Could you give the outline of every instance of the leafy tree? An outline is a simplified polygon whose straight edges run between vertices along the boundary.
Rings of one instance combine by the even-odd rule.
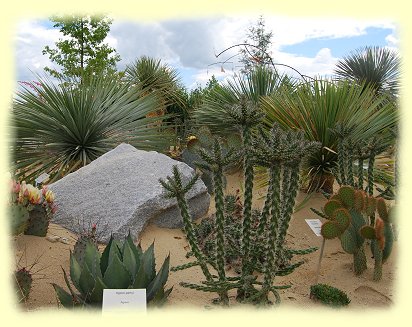
[[[78,79],[82,82],[87,78],[93,75],[108,74],[116,72],[116,62],[120,61],[120,56],[116,52],[116,50],[108,46],[104,41],[109,31],[112,20],[104,16],[87,16],[83,17],[73,16],[53,16],[50,20],[56,24],[52,25],[59,28],[64,37],[60,39],[56,44],[56,48],[51,48],[47,45],[42,52],[44,55],[48,55],[50,60],[62,67],[60,72],[55,69],[45,67],[46,71],[56,78],[63,79],[73,78]]]
[[[269,53],[269,49],[272,42],[271,40],[273,36],[273,32],[267,32],[265,28],[265,21],[262,14],[258,19],[255,25],[248,28],[247,33],[247,38],[244,42],[245,44],[249,44],[252,46],[246,46],[240,50],[240,54],[242,55],[242,59],[240,61],[244,66],[241,73],[246,73],[251,71],[253,67],[266,65],[271,63]]]

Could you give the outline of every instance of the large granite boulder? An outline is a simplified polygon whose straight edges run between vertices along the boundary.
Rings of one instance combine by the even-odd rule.
[[[148,152],[139,150],[128,144],[121,144],[84,167],[68,175],[48,187],[55,193],[55,201],[58,209],[53,218],[53,222],[75,232],[79,230],[79,226],[89,226],[93,223],[97,223],[98,241],[105,243],[109,241],[111,235],[121,238],[126,236],[130,230],[133,237],[136,239],[149,221],[159,226],[170,228],[179,228],[184,225],[175,199],[165,199],[164,190],[158,180],[172,174],[172,166],[177,165],[183,176],[185,182],[194,174],[194,170],[184,163],[172,159],[165,155],[152,151]],[[210,197],[203,182],[199,179],[187,196],[189,208],[193,219],[197,219],[207,213],[210,202]]]

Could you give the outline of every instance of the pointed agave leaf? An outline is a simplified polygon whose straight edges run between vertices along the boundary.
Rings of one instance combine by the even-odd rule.
[[[100,254],[96,246],[90,243],[87,243],[85,253],[84,260],[84,264],[88,266],[90,272],[94,279],[98,277],[102,278],[102,275],[100,267]]]
[[[137,272],[138,267],[136,264],[136,258],[127,241],[125,241],[123,247],[123,263],[128,271],[130,275],[131,284],[133,281],[133,279]]]
[[[61,304],[66,308],[73,308],[74,304],[72,296],[64,290],[59,286],[53,283],[52,284],[52,285]]]
[[[168,278],[169,271],[170,255],[168,255],[158,273],[152,282],[148,285],[147,290],[147,301],[151,301],[154,296],[156,295],[160,288],[162,290]]]
[[[122,289],[127,288],[130,284],[130,276],[124,264],[120,260],[120,259],[117,255],[113,255],[111,262],[109,259],[109,264],[105,273],[103,280],[104,284],[107,285],[107,288],[114,289]]]
[[[95,285],[95,280],[90,272],[86,263],[83,267],[80,277],[79,282],[80,292],[81,292],[85,302],[89,302],[89,297],[93,290]]]
[[[70,277],[75,287],[79,290],[80,290],[79,282],[81,273],[81,268],[74,255],[70,251]]]
[[[108,288],[104,283],[100,277],[96,277],[96,282],[92,292],[89,298],[91,303],[102,303],[103,297],[103,290],[107,288]]]
[[[142,264],[139,269],[136,275],[134,280],[133,287],[135,289],[146,289],[150,281],[147,276],[145,272],[144,265]],[[146,295],[147,297],[147,292]]]
[[[109,267],[111,263],[116,256],[121,262],[122,258],[122,255],[120,249],[118,240],[113,240],[112,244],[110,248],[108,262]]]
[[[138,268],[140,265],[140,263],[142,254],[142,250],[139,244],[137,247],[134,243],[130,233],[130,230],[129,233],[126,239],[126,240],[125,244],[127,242],[130,248],[134,254],[135,255],[136,265]]]
[[[150,302],[148,301],[148,306],[152,306],[151,307],[155,306],[159,307],[163,305],[167,300],[167,299],[171,292],[173,288],[172,286],[171,288],[165,291],[164,290],[163,288],[160,288],[156,294]]]
[[[100,266],[101,272],[104,276],[106,270],[108,266],[109,260],[109,256],[110,250],[112,246],[113,241],[113,237],[112,234],[108,244],[105,248],[101,256],[100,261]]]
[[[150,246],[143,254],[142,259],[142,263],[146,277],[149,281],[151,281],[155,278],[156,274],[155,266],[154,245],[154,241]]]

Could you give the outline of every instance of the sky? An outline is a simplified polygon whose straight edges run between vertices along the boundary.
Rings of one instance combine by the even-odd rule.
[[[128,21],[114,17],[106,42],[117,51],[121,58],[117,65],[118,70],[122,70],[141,56],[145,55],[158,59],[177,70],[183,84],[189,90],[199,86],[204,86],[213,74],[220,82],[232,78],[240,69],[238,52],[240,48],[234,48],[217,57],[215,55],[231,46],[245,41],[248,28],[256,24],[259,16],[218,15],[194,19],[174,19],[154,21]],[[329,77],[332,73],[336,62],[358,48],[365,46],[383,46],[395,49],[399,48],[399,29],[396,22],[384,19],[362,20],[351,18],[324,18],[263,15],[267,31],[271,31],[273,34],[270,52],[274,62],[291,66],[304,75]],[[15,55],[15,69],[17,81],[33,81],[36,73],[44,74],[44,67],[54,67],[46,55],[42,55],[43,48],[47,45],[52,47],[62,36],[49,20],[44,18],[35,20],[22,20],[17,22],[14,35]],[[278,66],[281,72],[293,74],[292,70]],[[215,63],[227,60],[231,56],[235,56],[223,65]]]

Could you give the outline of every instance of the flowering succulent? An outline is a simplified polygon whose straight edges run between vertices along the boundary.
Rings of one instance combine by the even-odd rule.
[[[27,234],[39,236],[46,236],[48,227],[51,217],[55,212],[57,208],[54,202],[55,197],[53,192],[47,189],[47,186],[43,186],[41,190],[31,184],[28,184],[24,181],[20,183],[14,180],[10,180],[10,195],[9,202],[12,232],[13,235],[17,235],[23,232]]]

